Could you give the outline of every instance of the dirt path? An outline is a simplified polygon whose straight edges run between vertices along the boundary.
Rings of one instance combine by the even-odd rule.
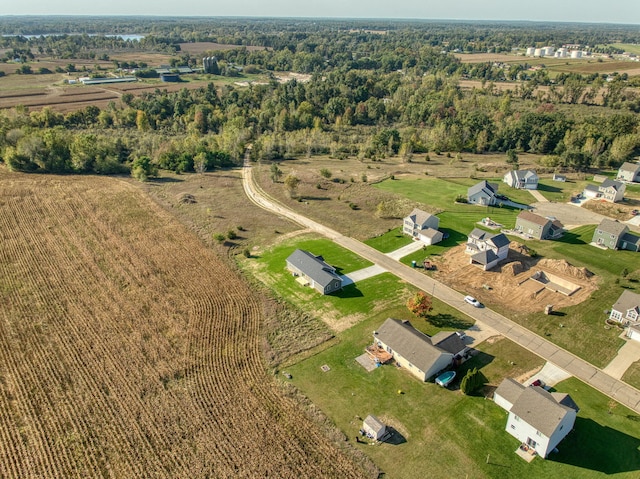
[[[247,158],[243,171],[243,185],[249,198],[259,206],[288,218],[327,237],[342,246],[382,267],[398,277],[424,291],[431,291],[434,296],[476,320],[479,327],[488,326],[528,350],[561,368],[608,396],[635,411],[640,413],[640,391],[625,383],[612,377],[596,367],[501,315],[487,308],[475,308],[463,301],[463,295],[443,284],[392,259],[380,252],[352,238],[344,236],[336,231],[293,211],[265,195],[253,180],[250,163]]]

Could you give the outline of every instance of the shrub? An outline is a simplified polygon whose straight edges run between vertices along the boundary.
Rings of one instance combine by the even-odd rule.
[[[469,370],[462,380],[460,386],[461,391],[466,395],[469,395],[484,385],[485,379],[481,372],[476,369],[478,368],[474,368]]]
[[[225,236],[223,234],[219,233],[213,235],[213,238],[220,243],[221,243],[225,240]]]
[[[332,174],[327,168],[322,168],[320,171],[320,175],[325,178],[327,179],[331,178]]]
[[[350,201],[349,206],[352,210],[357,210],[358,208],[357,204],[356,204],[352,202],[351,203]]]
[[[243,253],[244,257],[249,258],[251,257],[251,253],[248,247],[243,250]]]
[[[361,177],[361,181],[364,183],[365,183],[369,180],[368,179],[367,175],[363,173]]]
[[[227,234],[227,238],[231,240],[236,239],[237,237],[237,235],[235,231],[233,230],[229,230]]]
[[[245,231],[245,228],[243,226],[239,225],[238,227],[237,225],[237,230],[240,231]]]

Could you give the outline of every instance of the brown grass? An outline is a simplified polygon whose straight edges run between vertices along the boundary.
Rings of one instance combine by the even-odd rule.
[[[166,211],[153,203],[140,189],[122,180],[96,177],[59,177],[10,174],[0,170],[3,186],[0,191],[0,357],[0,469],[6,478],[43,477],[363,477],[348,455],[318,429],[298,401],[266,375],[260,344],[264,301],[230,267]]]

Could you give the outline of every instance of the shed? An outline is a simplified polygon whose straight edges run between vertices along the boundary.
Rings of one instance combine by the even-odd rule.
[[[376,440],[380,440],[385,435],[386,431],[386,427],[377,417],[372,415],[368,415],[363,422],[363,429],[366,435],[371,438]]]

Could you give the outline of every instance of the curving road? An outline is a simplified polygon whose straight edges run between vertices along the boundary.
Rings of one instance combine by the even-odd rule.
[[[437,298],[473,318],[480,323],[481,328],[488,327],[562,369],[634,411],[640,413],[640,390],[612,377],[596,367],[501,315],[487,308],[477,309],[463,301],[463,295],[443,284],[393,259],[361,242],[349,237],[293,211],[270,197],[254,182],[250,162],[246,158],[243,170],[243,187],[249,199],[262,208],[291,220],[324,236],[390,272],[405,281],[424,291],[432,293]]]

